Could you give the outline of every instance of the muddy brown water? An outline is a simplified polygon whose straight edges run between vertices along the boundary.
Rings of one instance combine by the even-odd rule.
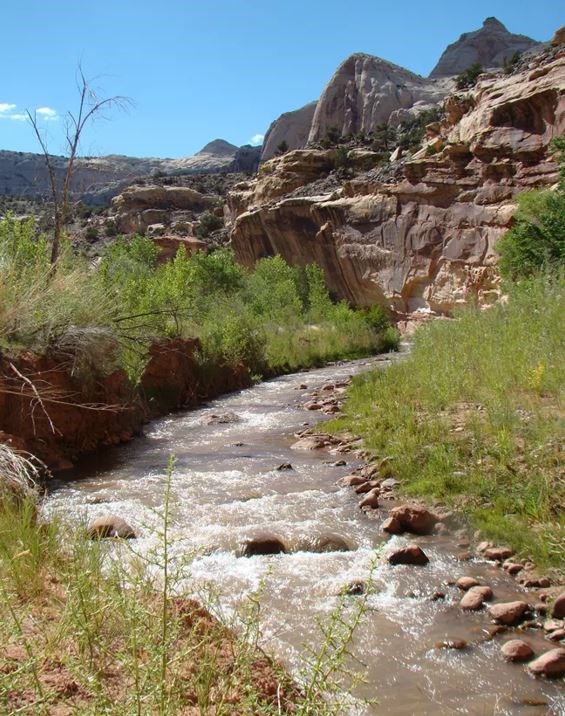
[[[383,357],[340,364],[276,379],[214,401],[198,410],[173,415],[149,424],[145,437],[87,459],[67,480],[54,483],[44,506],[48,514],[58,513],[68,520],[86,520],[109,512],[124,517],[141,533],[135,547],[142,552],[155,548],[158,518],[153,509],[162,506],[168,456],[177,456],[173,480],[172,553],[182,559],[194,554],[178,588],[190,595],[210,589],[219,595],[219,606],[227,615],[245,603],[249,596],[260,589],[262,644],[299,675],[306,644],[316,649],[323,640],[318,622],[327,621],[339,603],[339,591],[349,582],[366,579],[372,569],[373,588],[351,649],[365,666],[367,683],[356,687],[348,710],[350,714],[434,715],[439,714],[565,714],[565,691],[562,683],[531,678],[523,666],[502,662],[499,646],[516,631],[485,641],[489,621],[486,613],[463,614],[457,605],[461,593],[446,583],[464,575],[476,576],[492,586],[497,600],[525,597],[517,583],[490,563],[478,560],[460,562],[454,536],[416,538],[431,559],[428,567],[389,566],[383,558],[389,548],[413,541],[401,536],[385,541],[379,529],[386,507],[370,518],[359,510],[355,494],[335,482],[361,463],[348,455],[291,450],[295,432],[320,420],[320,415],[301,408],[311,390],[387,362]],[[288,548],[286,555],[239,557],[247,539],[265,531],[280,537]],[[315,552],[316,540],[329,535],[339,535],[352,549],[347,552]],[[520,634],[539,652],[555,647],[536,629]],[[438,641],[464,639],[470,644],[463,650],[435,648]],[[233,413],[238,419],[232,423],[206,424],[211,415]],[[446,591],[446,600],[434,601],[430,598],[436,590]],[[288,461],[294,470],[276,471],[276,467]],[[335,468],[330,464],[342,457],[348,465]],[[351,595],[349,611],[353,613],[356,597]],[[361,698],[377,699],[370,707]],[[309,390],[298,389],[305,382]]]

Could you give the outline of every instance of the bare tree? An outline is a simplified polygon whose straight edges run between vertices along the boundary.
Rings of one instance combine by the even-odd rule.
[[[51,255],[51,264],[55,264],[59,256],[62,234],[69,217],[71,184],[81,137],[86,124],[97,115],[103,115],[104,111],[116,107],[122,109],[126,108],[132,103],[129,98],[121,96],[115,96],[107,98],[100,98],[93,89],[90,81],[86,79],[80,64],[77,71],[77,86],[79,94],[79,104],[77,113],[68,111],[66,117],[65,135],[67,152],[67,162],[62,181],[57,178],[53,159],[48,150],[46,137],[42,133],[37,118],[37,114],[26,110],[27,115],[31,123],[43,153],[48,174],[51,195],[54,207],[54,228]]]

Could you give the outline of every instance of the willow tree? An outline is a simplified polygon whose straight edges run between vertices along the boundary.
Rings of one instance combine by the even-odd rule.
[[[49,153],[46,136],[42,132],[37,117],[37,113],[25,110],[42,150],[47,171],[51,196],[54,208],[54,221],[53,238],[51,250],[51,264],[55,264],[59,256],[62,235],[70,214],[71,185],[81,138],[85,127],[97,116],[103,116],[106,111],[115,108],[124,109],[131,104],[131,100],[122,96],[114,96],[105,98],[99,97],[79,65],[77,72],[77,86],[79,97],[77,110],[66,112],[65,132],[66,164],[62,178],[58,178],[54,163],[54,157]]]

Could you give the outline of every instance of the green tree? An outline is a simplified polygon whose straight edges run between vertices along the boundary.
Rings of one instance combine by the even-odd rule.
[[[499,267],[502,275],[508,278],[516,279],[530,276],[539,271],[565,265],[565,138],[558,138],[553,144],[560,167],[560,178],[556,191],[536,190],[524,193],[518,197],[518,209],[515,215],[515,224],[497,244],[496,248],[500,256]]]

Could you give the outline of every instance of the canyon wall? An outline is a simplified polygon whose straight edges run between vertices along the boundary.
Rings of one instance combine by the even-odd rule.
[[[336,184],[332,151],[298,150],[268,161],[256,180],[239,185],[228,195],[228,218],[231,223],[231,243],[239,260],[250,266],[260,257],[279,254],[291,263],[301,265],[315,261],[323,267],[333,295],[360,306],[380,302],[398,316],[426,312],[449,314],[458,306],[474,299],[487,305],[499,295],[495,243],[511,224],[517,193],[536,187],[550,187],[557,179],[557,167],[551,155],[550,141],[565,132],[565,48],[560,44],[530,58],[514,74],[486,73],[472,90],[449,95],[443,102],[443,122],[429,126],[426,144],[407,160],[361,171],[362,163],[371,163],[371,152],[356,150],[349,153],[349,171],[355,175]]]

